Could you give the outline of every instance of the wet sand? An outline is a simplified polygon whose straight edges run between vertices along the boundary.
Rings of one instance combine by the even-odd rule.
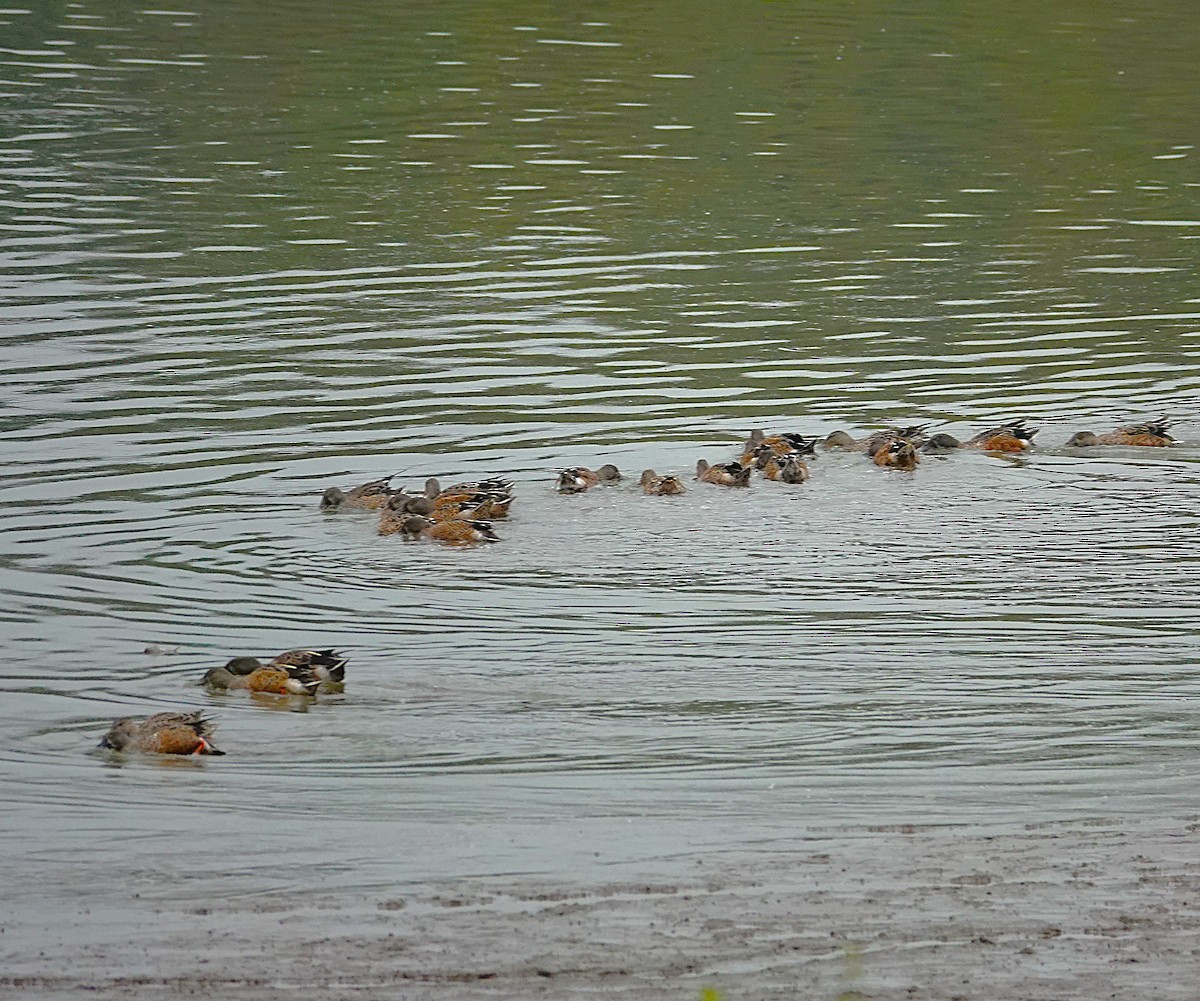
[[[811,835],[774,850],[703,855],[663,863],[673,879],[577,882],[541,877],[470,878],[391,892],[268,894],[232,901],[183,898],[176,905],[129,895],[122,901],[81,896],[79,920],[41,929],[28,920],[4,918],[0,995],[25,997],[116,996],[132,998],[214,997],[260,1001],[370,997],[695,999],[709,985],[730,1001],[779,998],[882,999],[1193,999],[1200,995],[1200,821],[1044,825],[993,835],[938,828],[890,828]]]

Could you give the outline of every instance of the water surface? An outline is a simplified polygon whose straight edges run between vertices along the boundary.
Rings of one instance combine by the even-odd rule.
[[[1195,279],[1200,24],[1187,4],[1010,5],[985,27],[954,4],[761,5],[750,13],[620,5],[249,4],[229,0],[185,10],[82,2],[0,12],[0,332],[5,360],[0,609],[7,641],[0,749],[6,895],[35,920],[69,907],[81,879],[94,895],[168,897],[185,877],[198,895],[384,886],[466,874],[583,873],[614,866],[663,873],[697,852],[775,848],[808,831],[915,821],[989,829],[1051,820],[1184,814],[1195,809],[1193,700],[1198,688],[1195,530],[1200,522],[1200,290]],[[884,473],[856,455],[821,455],[809,484],[728,491],[696,484],[680,499],[642,498],[633,481],[644,466],[689,473],[697,458],[728,459],[753,426],[816,433],[922,421],[960,435],[1017,414],[1042,426],[1036,451],[1018,461],[967,453],[927,459],[913,475]],[[400,482],[506,475],[519,495],[499,545],[464,552],[376,537],[371,516],[319,514],[319,492],[396,471]],[[352,657],[347,690],[305,706],[207,694],[193,682],[229,655],[335,645]],[[194,706],[212,710],[227,757],[199,762],[114,759],[88,754],[113,717]],[[1169,413],[1178,420],[1175,450],[1064,449],[1069,435]],[[628,484],[569,499],[552,493],[554,469],[604,461],[633,475]]]

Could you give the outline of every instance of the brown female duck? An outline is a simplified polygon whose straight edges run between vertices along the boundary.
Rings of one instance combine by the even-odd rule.
[[[369,482],[344,491],[337,487],[331,487],[325,490],[320,501],[320,509],[325,512],[332,513],[344,508],[378,510],[385,506],[390,498],[399,491],[392,489],[389,484],[394,475]]]
[[[652,469],[645,469],[641,475],[639,482],[644,493],[648,495],[659,496],[674,496],[686,492],[685,487],[681,479],[675,475],[659,475]]]
[[[740,462],[719,463],[711,466],[703,457],[697,463],[695,478],[699,481],[719,485],[733,487],[748,487],[753,466],[743,466]]]

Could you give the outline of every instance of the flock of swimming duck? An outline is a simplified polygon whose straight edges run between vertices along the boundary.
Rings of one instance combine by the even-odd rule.
[[[700,458],[694,479],[722,487],[747,487],[755,470],[768,479],[791,484],[803,483],[810,476],[806,457],[815,456],[817,448],[859,451],[878,467],[911,471],[919,463],[921,453],[965,449],[1008,454],[1028,451],[1038,430],[1019,419],[980,432],[964,442],[944,433],[927,434],[927,426],[887,427],[859,439],[839,430],[822,439],[791,433],[770,434],[755,429],[732,461],[712,464]],[[328,514],[350,509],[380,511],[378,531],[381,535],[399,534],[406,539],[428,539],[455,546],[498,541],[491,522],[507,518],[513,499],[513,481],[497,478],[459,483],[443,489],[437,479],[429,478],[419,493],[391,487],[394,475],[344,490],[331,486],[322,495],[319,508]],[[333,650],[288,650],[264,663],[254,657],[239,657],[206,672],[201,683],[214,690],[243,690],[273,696],[315,698],[320,689],[338,691],[344,679],[347,659]],[[200,711],[188,713],[159,713],[142,720],[127,718],[116,720],[98,746],[114,751],[186,755],[223,755],[212,742],[213,723]],[[1066,443],[1068,447],[1120,446],[1165,447],[1177,444],[1168,432],[1170,421],[1163,419],[1121,427],[1107,433],[1078,432]],[[558,472],[555,487],[560,494],[579,494],[595,486],[619,482],[623,478],[616,467],[608,463],[597,468],[573,467]],[[687,491],[681,477],[646,469],[640,476],[640,487],[646,495],[673,496]]]

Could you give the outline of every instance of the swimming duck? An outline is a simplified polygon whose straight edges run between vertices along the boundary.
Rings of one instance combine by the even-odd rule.
[[[325,490],[320,501],[320,510],[331,513],[346,508],[377,510],[386,505],[390,497],[397,493],[389,484],[394,475],[365,483],[344,492],[339,487],[331,487]]]
[[[258,658],[245,656],[234,658],[225,665],[225,669],[234,675],[247,676],[264,667],[279,668],[307,668],[323,683],[335,684],[343,682],[348,658],[333,649],[316,650],[312,649],[294,649],[282,653],[272,658],[264,665]]]
[[[615,483],[621,481],[621,475],[615,465],[606,464],[593,471],[585,467],[573,467],[562,470],[558,475],[556,486],[558,493],[569,494],[581,493],[596,485],[603,483]]]
[[[919,461],[919,454],[913,441],[906,437],[900,436],[895,436],[871,453],[872,461],[878,466],[903,470],[913,470]]]
[[[1032,439],[1039,429],[1028,427],[1024,421],[1018,420],[978,433],[965,442],[961,442],[953,436],[946,433],[938,433],[931,436],[923,446],[924,450],[955,449],[966,448],[988,451],[1011,452],[1021,452],[1031,447]]]
[[[1086,431],[1076,433],[1066,444],[1071,447],[1088,447],[1100,445],[1118,445],[1152,447],[1167,447],[1177,444],[1177,440],[1170,436],[1168,432],[1171,423],[1165,415],[1160,420],[1118,428],[1113,432],[1099,435]]]
[[[403,524],[401,530],[406,539],[427,538],[451,545],[468,545],[479,542],[496,542],[500,539],[495,535],[489,522],[460,519],[451,519],[435,523],[426,517],[410,516]]]
[[[867,438],[855,439],[847,432],[843,430],[838,430],[829,434],[821,443],[822,447],[826,449],[837,448],[844,448],[850,450],[864,450]]]
[[[423,494],[413,496],[404,492],[397,492],[387,502],[381,513],[378,531],[379,535],[390,535],[402,531],[404,521],[411,516],[433,517],[436,503]]]
[[[141,720],[127,717],[115,720],[98,747],[119,751],[184,755],[221,755],[225,754],[209,741],[215,726],[198,711],[190,713],[162,712]]]
[[[800,434],[786,433],[768,435],[761,429],[754,429],[742,448],[740,463],[744,465],[751,465],[763,449],[768,446],[775,454],[786,454],[791,453],[815,455],[818,439],[814,437],[806,437]]]
[[[425,496],[431,499],[438,508],[462,500],[490,498],[496,507],[496,513],[491,517],[508,517],[509,511],[508,505],[512,503],[512,480],[506,480],[496,476],[491,476],[485,480],[475,480],[442,488],[436,476],[431,476],[425,482]]]
[[[424,511],[414,509],[412,513],[425,515],[436,522],[453,518],[462,518],[468,520],[479,520],[506,519],[514,498],[509,491],[477,485],[465,484],[439,492],[432,501],[432,511],[426,515]]]
[[[325,677],[319,676],[315,667],[310,664],[289,664],[272,661],[265,666],[252,657],[233,658],[225,666],[208,669],[202,680],[203,684],[214,689],[245,689],[253,692],[273,694],[314,696],[324,680],[339,681],[344,677],[344,660],[332,671],[327,667],[320,668]]]
[[[888,426],[860,439],[853,438],[845,431],[836,431],[827,436],[822,442],[823,448],[844,448],[859,451],[863,451],[872,456],[881,448],[898,438],[905,438],[917,448],[927,440],[926,432],[928,425],[914,425],[906,427]]]
[[[799,451],[780,455],[773,452],[768,448],[764,451],[760,452],[756,459],[756,465],[767,479],[793,484],[804,483],[809,477],[809,470]]]
[[[644,493],[648,495],[661,496],[674,496],[686,492],[684,485],[680,478],[674,475],[657,475],[653,469],[645,469],[641,475],[640,484]]]
[[[743,466],[740,462],[719,463],[711,466],[703,457],[697,463],[695,478],[699,481],[719,485],[734,487],[748,487],[753,466]]]

